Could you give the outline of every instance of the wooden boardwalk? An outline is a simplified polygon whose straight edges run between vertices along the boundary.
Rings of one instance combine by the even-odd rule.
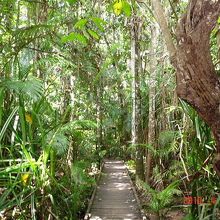
[[[134,219],[139,220],[143,220],[141,213],[137,200],[132,187],[131,181],[123,161],[108,160],[104,162],[102,173],[96,190],[94,194],[89,208],[88,209],[85,219],[96,220],[132,220]]]

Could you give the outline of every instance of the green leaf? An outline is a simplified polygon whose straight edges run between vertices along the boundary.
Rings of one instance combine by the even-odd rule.
[[[4,88],[9,90],[13,90],[16,94],[22,94],[20,93],[27,95],[32,99],[36,101],[37,99],[41,98],[42,94],[43,94],[44,90],[42,82],[38,79],[34,77],[31,78],[25,81],[19,80],[15,80],[13,79],[9,80],[5,80],[1,82],[0,83],[0,88]]]
[[[201,125],[199,121],[199,117],[197,115],[195,118],[195,124],[197,137],[201,143],[201,138],[200,129]]]
[[[77,40],[82,43],[85,44],[87,44],[87,40],[85,36],[81,34],[77,33],[75,33],[75,36],[76,40]]]
[[[125,15],[129,17],[130,15],[131,17],[131,9],[130,4],[126,1],[124,1],[123,4],[123,8],[122,9]]]
[[[66,0],[70,5],[75,4],[77,1],[78,0]]]
[[[91,36],[89,34],[85,28],[82,32],[86,39],[87,38],[89,40]]]
[[[61,38],[61,42],[64,43],[68,42],[68,36],[62,36]]]
[[[95,24],[101,31],[104,31],[104,26],[106,23],[104,20],[98,17],[91,17],[91,19]]]
[[[5,123],[0,132],[0,143],[2,139],[9,124],[13,118],[16,113],[18,109],[18,107],[15,107],[7,119]]]
[[[94,31],[90,29],[88,29],[89,34],[94,38],[98,40],[99,40],[100,36]]]
[[[65,153],[67,150],[69,145],[69,141],[67,137],[66,137],[64,133],[60,132],[55,133],[51,131],[51,132],[48,133],[47,138],[48,146],[52,148],[56,153],[57,155],[61,155]]]
[[[63,36],[61,39],[62,42],[65,43],[69,42],[78,41],[84,44],[87,44],[87,40],[85,36],[79,33],[71,32],[73,33],[71,33],[67,36]]]
[[[84,29],[85,26],[88,20],[86,19],[80,19],[79,22],[78,20],[74,26],[76,28],[80,29]]]
[[[96,122],[88,120],[75,120],[77,121],[70,122],[63,128],[66,129],[70,128],[75,130],[79,129],[79,130],[83,129],[84,130],[96,129],[97,127],[97,126]]]

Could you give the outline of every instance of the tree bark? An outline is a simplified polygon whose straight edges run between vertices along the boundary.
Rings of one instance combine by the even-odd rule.
[[[176,34],[177,36],[177,47],[175,55],[173,55],[173,51],[169,41],[166,36],[169,30],[167,25],[164,25],[159,17],[159,13],[164,13],[155,7],[153,8],[158,11],[155,15],[163,33],[170,55],[171,62],[176,69],[177,91],[178,96],[193,106],[201,117],[210,127],[213,133],[216,143],[217,154],[214,163],[214,167],[218,175],[220,176],[220,81],[213,64],[210,52],[210,35],[216,24],[220,11],[220,0],[191,0],[188,5],[187,11],[186,12],[179,23]],[[152,3],[155,3],[162,8],[161,4],[159,0],[152,0]]]
[[[131,60],[130,67],[133,78],[132,85],[132,144],[136,146],[136,179],[139,179],[144,180],[144,175],[143,156],[143,148],[139,145],[141,142],[141,103],[140,94],[139,67],[139,35],[141,27],[141,23],[139,18],[134,15],[131,22]]]
[[[48,15],[48,7],[49,9],[48,1],[44,0],[41,2],[43,3],[36,3],[35,14],[36,12],[35,24],[43,24],[47,21]],[[40,78],[40,79],[44,79],[44,71],[42,65],[39,64],[39,62],[43,56],[40,51],[37,50],[40,48],[41,48],[41,39],[37,38],[35,42],[34,48],[36,49],[35,52],[35,61],[37,64],[36,76]]]
[[[100,81],[97,88],[96,106],[97,116],[97,146],[100,150],[104,150],[103,129],[103,108],[102,104],[103,100],[103,86],[102,77],[100,77]]]
[[[156,107],[156,99],[155,101],[156,93],[156,84],[157,66],[158,64],[156,51],[157,53],[157,48],[158,42],[159,32],[157,23],[156,23],[152,25],[151,30],[151,51],[150,70],[149,89],[149,107],[148,128],[148,145],[152,146],[153,148],[155,147],[156,137],[156,113],[155,115]],[[147,150],[146,161],[146,170],[145,179],[147,183],[149,183],[151,178],[153,169],[152,152],[149,150]]]
[[[160,27],[164,37],[165,43],[166,41],[167,50],[168,50],[171,62],[172,63],[174,62],[176,53],[176,49],[172,39],[172,37],[168,24],[165,14],[164,10],[160,1],[161,0],[152,0],[152,6],[154,10],[155,17]]]
[[[178,96],[193,106],[201,117],[210,127],[213,133],[216,143],[217,154],[214,165],[216,171],[220,176],[220,81],[213,64],[210,52],[210,36],[213,29],[219,16],[220,10],[220,1],[201,1],[193,0],[189,3],[187,12],[183,17],[179,23],[177,31],[177,50],[176,59],[177,81],[177,92]]]

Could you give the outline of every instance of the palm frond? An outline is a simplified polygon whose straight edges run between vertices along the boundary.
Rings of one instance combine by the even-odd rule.
[[[32,78],[25,81],[12,79],[10,80],[5,80],[1,82],[0,83],[0,88],[3,88],[7,90],[13,90],[15,93],[20,94],[24,94],[30,97],[31,99],[36,100],[40,98],[43,94],[44,90],[43,88],[43,84],[39,79],[32,77]]]
[[[61,132],[55,132],[55,133],[51,131],[51,132],[48,133],[47,138],[48,147],[52,148],[56,153],[58,155],[63,155],[67,150],[69,146],[69,141],[67,137]]]
[[[68,128],[78,130],[88,130],[97,128],[96,122],[89,120],[76,120],[72,122],[71,122],[67,124],[66,124],[65,128],[68,129]]]
[[[94,180],[89,178],[90,177],[86,174],[85,170],[87,167],[88,166],[86,162],[84,161],[79,161],[75,162],[72,166],[71,171],[71,176],[75,184],[79,185],[83,184],[94,183]]]
[[[5,133],[8,126],[16,113],[18,109],[18,107],[15,107],[7,119],[5,123],[0,131],[0,143]]]
[[[165,147],[171,144],[176,137],[177,137],[178,133],[178,132],[171,130],[168,130],[160,132],[158,140],[159,141],[159,145],[162,147]]]
[[[161,191],[157,191],[157,190],[150,187],[147,183],[143,182],[141,184],[143,188],[146,192],[146,194],[150,194],[151,198],[151,200],[149,204],[149,207],[155,212],[159,212],[167,206],[169,205],[172,200],[174,195],[176,194],[177,195],[181,194],[181,191],[177,189],[178,186],[180,181],[175,181],[166,187],[165,189]]]

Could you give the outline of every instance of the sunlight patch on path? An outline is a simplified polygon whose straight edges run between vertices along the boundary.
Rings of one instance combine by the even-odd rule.
[[[103,168],[103,173],[98,184],[97,190],[95,196],[90,212],[90,220],[133,220],[135,219],[140,220],[142,219],[140,211],[131,186],[130,178],[127,173],[125,165],[124,165],[123,161],[110,160],[112,161],[106,161]]]

